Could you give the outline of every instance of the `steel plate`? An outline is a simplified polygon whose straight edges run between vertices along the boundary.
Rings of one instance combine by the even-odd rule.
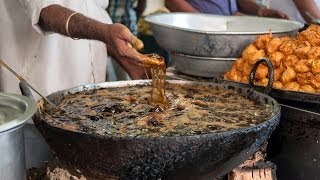
[[[0,133],[10,130],[14,128],[18,127],[23,124],[30,118],[31,118],[36,111],[36,103],[30,98],[24,96],[0,92]]]
[[[146,17],[146,21],[150,23],[152,30],[157,42],[160,46],[168,51],[197,56],[212,57],[231,57],[236,58],[241,56],[243,49],[255,39],[259,35],[269,33],[270,30],[274,36],[295,35],[299,29],[303,27],[301,23],[294,21],[271,18],[266,18],[250,16],[225,16],[189,13],[170,13],[166,14],[157,14]]]
[[[231,68],[233,63],[236,59],[237,58],[221,58],[203,57],[187,55],[176,53],[171,53],[169,58],[173,61],[175,70],[176,70],[184,74],[203,77],[210,78],[217,78],[223,76],[224,72],[225,72]]]

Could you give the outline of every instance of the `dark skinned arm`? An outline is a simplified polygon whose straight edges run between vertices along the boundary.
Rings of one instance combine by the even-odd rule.
[[[74,38],[89,39],[103,41],[112,53],[111,54],[118,63],[122,65],[125,70],[127,71],[131,78],[136,79],[142,78],[139,74],[144,74],[143,70],[139,66],[137,63],[131,63],[138,61],[139,53],[132,48],[132,46],[140,48],[143,46],[142,42],[132,35],[130,31],[124,26],[120,24],[106,24],[92,19],[85,16],[81,14],[75,14],[70,18],[69,23],[69,28],[68,28],[70,35]],[[67,36],[66,28],[66,23],[68,18],[74,11],[59,5],[51,5],[41,10],[39,24],[44,30],[51,31]],[[137,71],[141,71],[141,73],[137,73]],[[124,62],[126,61],[133,61],[131,62]]]
[[[199,11],[193,7],[185,0],[165,0],[165,5],[170,11],[175,12],[183,12],[198,13]]]
[[[240,12],[246,14],[251,15],[255,15],[263,17],[269,17],[278,18],[289,19],[289,17],[285,14],[276,10],[270,9],[264,6],[259,5],[255,0],[237,0],[237,5],[239,9]]]
[[[320,19],[320,13],[319,9],[314,1],[315,0],[293,0],[294,3],[297,8],[302,16],[305,20],[306,22],[311,23],[312,23],[312,19],[308,16],[306,12],[309,12],[314,18],[319,19]]]
[[[138,3],[136,9],[137,19],[139,19],[142,15],[146,7],[146,0],[138,0]]]

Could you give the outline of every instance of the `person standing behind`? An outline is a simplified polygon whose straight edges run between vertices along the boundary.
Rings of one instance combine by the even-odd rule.
[[[202,1],[196,0],[165,0],[166,7],[171,11],[176,12],[180,12],[203,13],[211,14],[226,15],[243,15],[243,14],[260,16],[262,17],[266,17],[283,18],[287,19],[288,17],[287,15],[278,11],[260,5],[254,0],[200,0]]]

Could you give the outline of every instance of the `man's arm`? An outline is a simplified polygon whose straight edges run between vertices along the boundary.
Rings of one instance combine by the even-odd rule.
[[[195,13],[200,12],[194,8],[185,0],[165,0],[165,5],[170,11],[175,12],[188,12]]]
[[[67,21],[70,16],[74,11],[59,5],[51,5],[41,10],[39,21],[39,26],[45,30],[56,32],[66,36],[71,36],[73,38],[89,39],[98,40],[104,42],[109,49],[110,53],[123,67],[127,71],[131,78],[135,79],[142,78],[138,76],[138,75],[141,70],[137,62],[139,59],[139,53],[131,47],[133,46],[139,49],[143,47],[143,43],[139,40],[130,32],[128,28],[120,24],[106,24],[87,17],[81,14],[76,14],[72,16],[69,20],[68,27],[69,35],[68,34],[66,29],[66,25]],[[129,63],[124,61],[132,61]]]
[[[308,23],[312,23],[312,19],[307,15],[307,12],[311,14],[314,18],[320,19],[320,13],[319,9],[314,1],[315,0],[293,0],[294,3],[297,8],[302,16]]]
[[[237,4],[240,12],[245,14],[261,16],[262,17],[266,17],[281,18],[288,19],[289,17],[285,14],[281,12],[271,9],[269,9],[263,6],[261,6],[254,0],[237,0]]]

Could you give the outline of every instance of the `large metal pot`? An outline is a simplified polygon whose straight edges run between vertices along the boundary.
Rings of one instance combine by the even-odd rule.
[[[203,57],[187,55],[176,53],[171,53],[170,56],[170,60],[174,61],[173,62],[174,69],[184,74],[202,77],[211,78],[217,78],[222,77],[224,73],[232,67],[232,65],[236,59],[234,58],[223,58]]]
[[[245,47],[249,44],[259,35],[271,32],[274,36],[295,35],[303,25],[298,22],[287,20],[283,20],[272,18],[267,18],[248,16],[225,16],[189,13],[170,13],[166,14],[149,15],[145,20],[150,23],[156,40],[161,47],[171,52],[175,52],[189,55],[209,57],[223,57],[236,58],[240,57]]]
[[[66,161],[84,172],[91,173],[91,175],[109,175],[118,177],[121,179],[131,179],[186,178],[193,179],[211,172],[213,176],[218,176],[228,172],[250,157],[267,139],[279,122],[280,112],[280,108],[275,100],[263,94],[253,91],[249,89],[220,84],[182,81],[167,81],[170,83],[175,83],[184,84],[188,83],[209,85],[213,88],[234,89],[240,93],[262,104],[268,104],[271,108],[272,117],[264,122],[253,127],[241,128],[224,132],[197,135],[170,137],[154,137],[150,138],[138,137],[115,137],[111,135],[98,136],[87,132],[82,132],[63,129],[50,124],[43,113],[36,114],[34,120],[35,124],[46,140],[51,147],[62,160]],[[47,97],[55,103],[58,103],[66,93],[75,93],[81,91],[104,88],[121,87],[150,84],[150,81],[143,81],[132,81],[114,82],[86,85],[54,93]]]
[[[23,130],[22,128],[28,119],[32,117],[36,110],[36,103],[30,98],[18,95],[4,93],[0,92],[0,180],[17,180],[26,179],[25,174],[25,153],[24,149],[25,145],[24,140]]]

